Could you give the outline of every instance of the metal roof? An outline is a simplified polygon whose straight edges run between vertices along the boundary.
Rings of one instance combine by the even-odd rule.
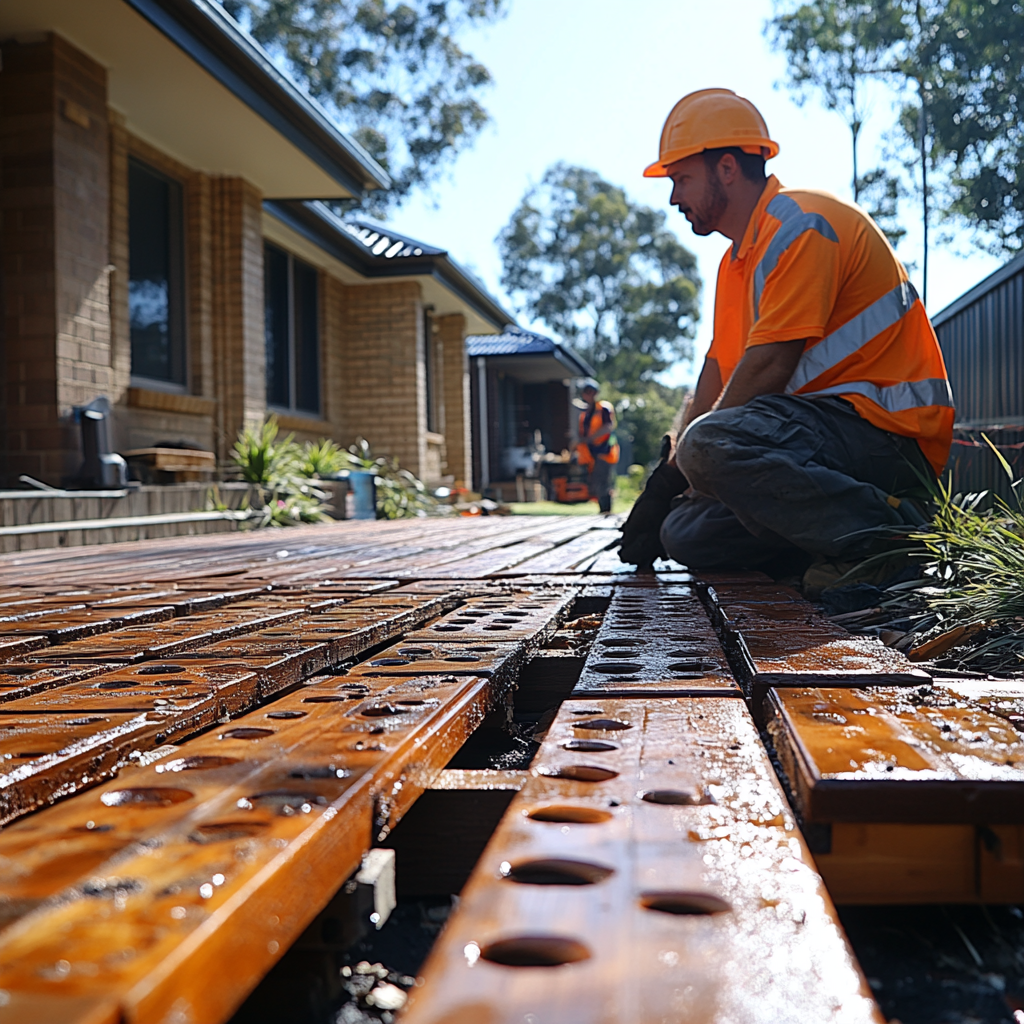
[[[594,376],[594,370],[570,347],[543,335],[521,329],[509,324],[501,334],[466,336],[466,349],[468,357],[501,357],[539,355],[548,354],[553,356],[572,373],[579,376]]]
[[[475,276],[457,263],[445,250],[397,233],[389,227],[367,219],[342,219],[321,201],[264,200],[264,209],[292,229],[366,278],[398,277],[429,275],[466,303],[486,322],[499,329],[512,322],[512,316]]]
[[[423,256],[447,256],[446,251],[400,234],[389,227],[367,219],[338,219],[338,226],[345,231],[370,255],[388,259],[400,259]]]
[[[1024,272],[1024,253],[1021,253],[977,284],[931,318],[933,326],[938,327],[961,311],[977,301],[1015,275]]]

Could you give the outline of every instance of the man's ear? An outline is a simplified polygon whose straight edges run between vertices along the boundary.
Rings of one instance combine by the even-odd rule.
[[[726,153],[721,155],[715,167],[715,171],[721,184],[726,187],[730,186],[736,182],[741,174],[741,170],[735,156],[731,153]]]

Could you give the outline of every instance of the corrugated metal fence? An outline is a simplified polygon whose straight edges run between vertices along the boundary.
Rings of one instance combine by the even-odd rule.
[[[957,425],[949,469],[954,491],[965,493],[987,490],[1008,499],[1011,495],[1009,480],[995,455],[984,441],[983,434],[996,444],[1019,478],[1024,476],[1024,255],[1019,256],[973,288],[933,318],[949,374],[957,406]]]

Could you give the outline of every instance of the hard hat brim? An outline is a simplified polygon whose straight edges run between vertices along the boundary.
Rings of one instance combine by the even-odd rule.
[[[747,142],[734,139],[722,140],[712,140],[695,147],[689,147],[664,153],[661,158],[647,166],[642,174],[646,178],[668,177],[668,166],[681,160],[706,150],[738,146],[745,152],[753,154],[765,154],[765,159],[770,159],[778,155],[781,147],[771,139],[758,139]]]

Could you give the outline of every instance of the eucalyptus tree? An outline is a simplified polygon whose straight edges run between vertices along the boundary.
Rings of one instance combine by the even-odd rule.
[[[775,14],[765,27],[769,38],[787,55],[788,83],[802,102],[812,92],[820,92],[826,106],[844,115],[856,141],[863,122],[863,90],[871,78],[887,83],[895,92],[894,132],[914,151],[919,174],[911,178],[911,190],[920,198],[922,210],[924,296],[927,289],[931,200],[937,191],[943,198],[941,217],[955,219],[975,229],[979,242],[994,251],[1016,252],[1024,243],[1024,196],[1020,169],[1024,155],[1021,104],[1024,99],[1024,7],[1019,0],[823,0],[810,4],[777,0]],[[854,169],[856,199],[866,191],[884,200],[878,212],[893,211],[902,189],[899,177],[882,168],[860,178]]]
[[[701,285],[694,256],[665,225],[665,213],[630,201],[622,189],[607,182],[592,170],[559,163],[548,169],[540,184],[528,191],[497,239],[503,263],[502,284],[519,309],[572,343],[595,367],[600,378],[624,392],[635,391],[680,360],[692,359],[692,343],[699,314],[698,296]]]
[[[364,204],[379,213],[398,205],[415,188],[430,185],[458,153],[469,146],[490,118],[480,99],[492,79],[488,70],[461,47],[459,37],[468,27],[497,20],[505,10],[506,0],[233,0],[219,0],[225,10],[243,24],[333,116],[388,172],[394,185],[390,191],[372,193]]]

